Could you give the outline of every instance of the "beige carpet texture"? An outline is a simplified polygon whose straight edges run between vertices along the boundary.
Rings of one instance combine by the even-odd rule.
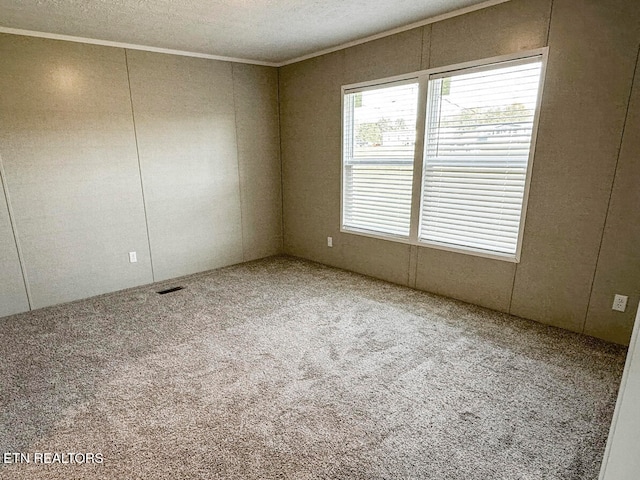
[[[0,319],[0,479],[292,479],[597,480],[625,358],[624,347],[459,302],[291,257],[275,257]],[[162,296],[156,291],[177,286],[185,288]]]

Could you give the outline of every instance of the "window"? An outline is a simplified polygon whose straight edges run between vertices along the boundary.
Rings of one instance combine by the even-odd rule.
[[[418,84],[414,82],[405,84],[395,84],[348,93],[344,98],[345,116],[344,130],[343,225],[348,229],[408,237],[410,225],[418,96]]]
[[[504,58],[417,73],[371,84],[343,88],[343,148],[342,231],[363,234],[518,261],[519,251],[539,100],[539,93],[546,49],[518,58]]]

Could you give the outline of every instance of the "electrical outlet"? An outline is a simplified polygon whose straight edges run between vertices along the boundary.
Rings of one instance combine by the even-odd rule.
[[[129,259],[130,263],[136,263],[137,261],[137,254],[134,250],[134,252],[129,252]]]
[[[332,237],[328,236],[330,237],[327,237],[327,246],[329,247],[333,247],[333,241]]]
[[[627,296],[616,294],[614,297],[613,306],[612,304],[612,309],[616,311],[623,312],[627,309],[626,308],[628,300],[628,296]]]

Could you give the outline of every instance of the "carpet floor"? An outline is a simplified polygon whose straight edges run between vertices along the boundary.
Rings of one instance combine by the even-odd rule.
[[[0,472],[6,479],[305,479],[582,480],[597,478],[627,350],[605,342],[381,281],[289,257],[271,258],[0,319]],[[157,295],[156,290],[177,285],[186,288],[166,295]]]

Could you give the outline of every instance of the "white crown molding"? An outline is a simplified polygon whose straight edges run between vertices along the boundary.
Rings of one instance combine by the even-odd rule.
[[[80,37],[51,33],[18,29],[0,26],[0,33],[5,33],[26,36],[43,38],[81,43],[128,49],[153,52],[208,59],[264,66],[276,67],[280,64],[269,62],[216,55],[170,49],[141,45],[118,42]]]

